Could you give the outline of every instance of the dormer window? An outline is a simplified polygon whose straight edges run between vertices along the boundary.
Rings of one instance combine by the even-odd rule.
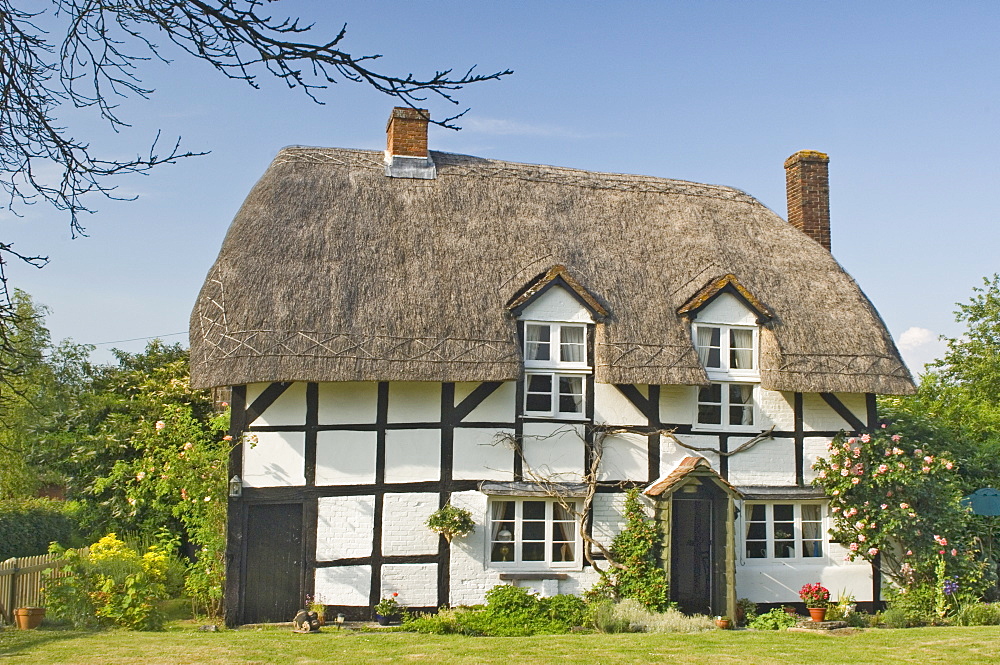
[[[710,324],[695,324],[694,329],[695,344],[700,360],[710,377],[722,379],[734,377],[758,376],[757,358],[757,332],[755,328]]]
[[[524,411],[526,415],[545,417],[558,417],[579,418],[584,416],[586,376],[590,370],[587,361],[587,326],[578,324],[539,322],[525,322],[524,327],[524,347],[525,371]]]
[[[550,323],[536,323],[530,322],[525,324],[525,341],[524,358],[526,367],[563,367],[587,369],[586,354],[586,325]]]

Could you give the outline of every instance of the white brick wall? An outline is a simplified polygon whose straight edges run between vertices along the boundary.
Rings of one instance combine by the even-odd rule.
[[[317,568],[315,575],[315,596],[325,604],[351,606],[368,606],[371,583],[371,567],[367,565]]]
[[[305,403],[306,383],[293,383],[255,420],[250,424],[255,426],[266,425],[276,426],[283,425],[303,425],[305,421]],[[271,384],[267,383],[255,383],[247,386],[247,405],[251,404]]]
[[[385,564],[382,568],[382,575],[381,579],[382,587],[381,597],[388,597],[394,592],[398,593],[397,601],[404,606],[429,607],[436,607],[438,603],[437,592],[437,564]]]
[[[803,444],[804,460],[804,480],[808,485],[816,476],[816,472],[812,470],[812,466],[819,458],[828,456],[828,451],[831,439],[823,437],[806,437]]]
[[[606,436],[603,441],[603,452],[600,473],[600,480],[646,480],[648,475],[648,443],[645,435],[627,433]]]
[[[439,499],[437,493],[401,493],[384,495],[382,534],[382,553],[386,555],[437,554],[440,536],[425,526],[426,519],[438,508]]]
[[[804,429],[818,431],[836,431],[842,429],[850,431],[851,427],[838,413],[817,394],[803,394]],[[865,398],[864,394],[849,394],[837,393],[836,397],[863,423],[867,421]]]
[[[491,394],[464,419],[465,422],[491,422],[500,423],[513,422],[515,415],[516,389],[518,382],[510,381],[504,383]],[[477,383],[457,383],[455,391],[455,404],[458,404],[481,384]]]
[[[318,516],[316,558],[320,561],[370,556],[372,552],[372,538],[374,523],[374,496],[349,496],[347,497],[323,497],[318,500]]]
[[[760,425],[761,429],[769,428],[773,425],[778,430],[791,432],[794,428],[794,398],[793,393],[788,393],[761,389],[757,392],[759,399],[761,420]]]
[[[526,423],[523,428],[524,436],[523,446],[525,462],[536,474],[562,482],[579,482],[583,471],[584,453],[583,425],[578,426],[552,423]]]

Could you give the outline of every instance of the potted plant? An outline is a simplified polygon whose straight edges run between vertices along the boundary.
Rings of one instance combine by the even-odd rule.
[[[34,629],[38,627],[45,615],[45,608],[37,607],[23,607],[16,608],[14,612],[16,625],[21,630]]]
[[[830,596],[830,591],[818,583],[804,585],[799,592],[800,598],[806,605],[812,621],[820,622],[824,620]]]
[[[732,624],[731,619],[727,616],[715,616],[715,623],[717,627],[724,630],[728,630],[732,628]]]
[[[745,625],[757,615],[757,604],[747,598],[739,598],[736,603],[735,619],[737,625]]]
[[[375,605],[374,610],[377,622],[381,625],[389,625],[390,622],[398,620],[401,612],[402,608],[396,599],[398,595],[398,592],[393,592],[390,597],[383,598]]]
[[[315,597],[307,595],[306,598],[307,610],[316,614],[320,625],[325,625],[325,618],[326,606],[319,595]]]
[[[476,525],[469,510],[458,508],[450,504],[447,504],[430,515],[425,524],[433,531],[440,534],[450,543],[453,537],[457,536],[462,537],[474,531]]]

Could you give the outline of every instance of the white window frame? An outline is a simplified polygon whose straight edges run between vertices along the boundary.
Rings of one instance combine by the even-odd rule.
[[[524,378],[524,414],[533,417],[549,417],[567,419],[586,419],[587,390],[587,374],[582,372],[572,373],[562,372],[526,371]],[[570,377],[580,379],[581,388],[580,411],[561,411],[560,406],[560,379]],[[529,392],[532,376],[550,376],[550,388],[549,392],[550,410],[529,410],[529,399],[531,395],[544,394],[540,392]]]
[[[562,542],[572,542],[574,557],[573,561],[552,561],[552,555],[554,540],[554,507],[560,502],[554,498],[534,496],[530,497],[491,496],[488,504],[487,519],[486,555],[484,559],[488,568],[503,570],[539,571],[552,570],[582,570],[583,557],[582,552],[583,543],[580,534],[578,519],[574,516],[572,520],[559,521],[572,526],[572,541],[558,541]],[[541,502],[545,503],[545,530],[544,541],[532,541],[544,543],[544,561],[523,561],[524,529],[523,507],[525,502]],[[499,502],[513,502],[515,507],[514,530],[509,541],[500,538],[494,539],[493,506]],[[492,561],[493,546],[510,541],[512,552],[512,561]],[[579,510],[579,500],[572,500],[575,510]]]
[[[704,322],[692,324],[692,337],[696,352],[700,348],[698,344],[699,330],[715,328],[720,330],[720,367],[704,367],[709,378],[714,381],[735,380],[759,380],[759,331],[757,327]],[[750,331],[752,335],[752,342],[751,355],[752,369],[735,369],[731,367],[730,357],[732,349],[731,342],[731,334],[732,330],[743,330]]]
[[[527,320],[523,322],[524,328],[523,356],[525,369],[524,384],[523,412],[526,416],[535,417],[586,420],[587,388],[587,378],[591,371],[588,361],[590,327],[587,323]],[[551,407],[547,410],[529,409],[529,387],[533,376],[550,376],[549,401]],[[581,394],[581,411],[564,411],[560,409],[560,381],[564,378],[578,379],[581,384]],[[549,331],[549,360],[529,359],[528,347],[530,343],[529,326],[547,327]],[[583,331],[582,352],[583,361],[562,361],[563,330],[568,328],[578,329]],[[537,391],[531,394],[543,394]]]
[[[733,381],[729,382],[713,381],[713,385],[721,385],[721,423],[703,423],[699,421],[700,413],[700,405],[709,403],[700,401],[700,391],[702,387],[694,386],[694,409],[692,417],[692,429],[698,430],[754,431],[760,431],[759,384],[748,382]],[[751,407],[753,423],[748,425],[730,423],[730,385],[745,385],[751,387]]]
[[[777,501],[745,501],[741,510],[740,549],[740,558],[748,564],[759,563],[774,563],[794,561],[809,563],[826,564],[830,555],[828,533],[829,523],[827,503],[814,501]],[[774,514],[774,507],[779,505],[784,506],[789,505],[793,507],[792,533],[789,538],[776,538]],[[819,537],[815,539],[804,539],[802,512],[803,506],[817,506],[819,510]],[[753,506],[765,506],[765,539],[749,539],[748,534],[750,523],[759,523],[750,521]],[[750,557],[748,553],[748,543],[761,542],[765,543],[765,557]],[[821,552],[816,556],[806,556],[802,555],[804,542],[818,543]],[[775,556],[778,543],[792,543],[793,556]],[[814,524],[813,520],[806,521]]]
[[[592,368],[588,365],[588,348],[589,326],[585,323],[556,322],[528,320],[524,322],[524,336],[523,353],[525,368],[558,369],[566,369],[588,371]],[[561,361],[562,332],[564,328],[577,328],[583,330],[583,360],[578,362]],[[546,360],[536,360],[528,358],[528,349],[529,339],[528,326],[547,326],[549,330],[549,342],[550,358]]]

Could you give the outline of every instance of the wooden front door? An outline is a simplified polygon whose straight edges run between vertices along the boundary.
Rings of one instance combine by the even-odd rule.
[[[302,532],[303,510],[302,504],[256,504],[247,507],[244,585],[241,623],[290,622],[301,607],[303,576],[303,545]]]
[[[713,598],[716,585],[715,574],[715,563],[716,553],[713,523],[714,503],[711,499],[699,498],[682,498],[675,495],[672,508],[670,585],[671,599],[677,602],[681,611],[687,613],[714,614]]]

